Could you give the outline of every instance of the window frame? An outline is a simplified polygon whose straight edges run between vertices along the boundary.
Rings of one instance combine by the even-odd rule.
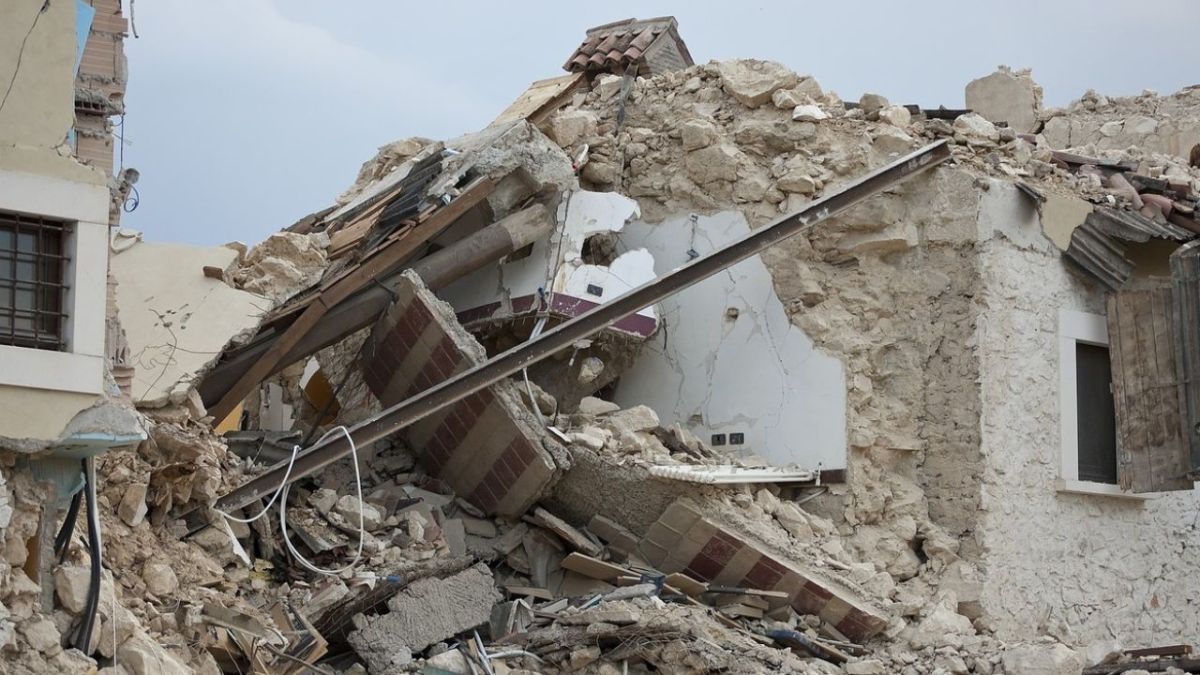
[[[73,222],[0,209],[0,242],[6,233],[11,233],[11,251],[0,245],[0,267],[6,262],[12,265],[9,274],[0,273],[0,321],[8,326],[0,325],[0,345],[32,348],[56,352],[67,351],[67,326],[70,308],[66,302],[70,287],[68,275]],[[34,234],[36,252],[22,251],[20,242],[22,235]],[[22,263],[32,264],[34,279],[21,279],[19,270]],[[20,308],[19,294],[23,291],[30,293],[33,306],[27,309]],[[40,315],[56,316],[50,327],[43,326]],[[58,252],[46,252],[46,245],[53,242]],[[27,320],[33,328],[28,329],[18,327]],[[32,317],[20,316],[31,313]]]
[[[1080,480],[1078,473],[1079,440],[1078,435],[1078,406],[1076,362],[1076,345],[1080,343],[1109,348],[1109,342],[1106,315],[1064,309],[1060,309],[1058,332],[1060,426],[1060,471],[1055,487],[1059,492],[1107,496],[1142,501],[1153,498],[1153,494],[1140,494],[1124,491],[1116,484]]]
[[[0,344],[0,387],[19,387],[98,395],[104,393],[108,250],[108,216],[110,196],[107,185],[0,168],[0,210],[66,222],[70,231],[63,243],[63,252],[69,259],[65,265],[64,282],[68,287],[62,310],[67,316],[62,327],[64,350],[56,351]]]

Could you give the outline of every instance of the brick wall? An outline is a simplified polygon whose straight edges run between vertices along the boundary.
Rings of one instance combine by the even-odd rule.
[[[91,0],[95,13],[80,63],[76,84],[77,131],[89,131],[93,134],[77,134],[76,157],[102,169],[112,176],[114,160],[114,138],[104,116],[121,111],[127,77],[123,41],[128,28],[128,20],[122,15],[121,0]],[[103,138],[95,136],[102,133]]]
[[[700,580],[726,585],[787,592],[792,607],[799,613],[819,616],[852,640],[863,642],[883,630],[889,622],[886,616],[852,592],[766,553],[742,537],[714,523],[686,502],[677,501],[668,508],[640,542],[638,549],[645,561],[664,573],[681,572]]]
[[[111,130],[111,126],[106,117],[77,112],[75,125],[76,133],[76,147],[75,154],[77,158],[92,164],[111,175],[113,170],[114,146],[114,140]]]
[[[490,514],[519,516],[540,498],[558,477],[558,465],[549,449],[555,444],[524,408],[512,383],[505,380],[417,423],[402,432],[404,438],[418,454],[427,471],[450,484],[458,493]],[[391,406],[417,394],[486,359],[481,346],[455,321],[453,311],[407,275],[397,290],[398,297],[365,344],[361,355],[366,383],[384,406]]]

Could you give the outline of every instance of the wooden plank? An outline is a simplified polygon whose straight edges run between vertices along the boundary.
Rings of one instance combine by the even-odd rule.
[[[263,356],[246,370],[222,396],[215,405],[208,407],[208,411],[215,419],[222,420],[258,386],[270,374],[286,353],[292,349],[306,333],[314,327],[328,310],[328,305],[318,297],[318,301],[309,305],[297,320],[290,325],[271,346]]]
[[[1181,644],[1176,645],[1171,645],[1147,648],[1125,650],[1125,654],[1135,658],[1153,656],[1185,656],[1190,654],[1193,650],[1192,645]]]
[[[534,82],[507,108],[488,126],[493,127],[525,119],[534,124],[539,123],[567,102],[568,98],[584,83],[586,77],[582,72],[566,75]]]
[[[246,370],[208,411],[217,420],[223,419],[264,380],[273,372],[285,356],[324,316],[329,309],[409,257],[423,244],[439,234],[481,202],[495,190],[496,182],[488,178],[480,178],[466,188],[459,197],[385,247],[324,289],[293,323],[288,326],[262,357]]]
[[[603,548],[584,534],[554,514],[539,506],[534,508],[533,512],[523,517],[526,521],[544,528],[552,532],[564,540],[572,549],[594,557],[602,553]]]
[[[698,596],[707,591],[708,585],[682,573],[677,572],[667,575],[664,583],[679,589],[690,596]]]
[[[1171,287],[1165,286],[1156,289],[1119,292],[1109,297],[1109,350],[1112,369],[1114,406],[1118,433],[1118,477],[1121,488],[1138,493],[1191,489],[1192,483],[1188,477],[1188,449],[1182,434],[1174,338],[1175,327]]]
[[[588,577],[605,581],[614,582],[621,576],[629,575],[630,570],[620,566],[610,563],[576,552],[572,552],[562,560],[561,567]]]
[[[1189,468],[1194,477],[1200,470],[1200,239],[1182,246],[1171,256],[1172,284],[1174,295],[1173,316],[1176,333],[1176,371],[1179,384],[1177,395],[1181,403],[1180,423],[1182,436],[1188,448]]]
[[[497,183],[489,178],[480,178],[464,189],[458,198],[434,213],[427,219],[408,230],[401,236],[369,257],[322,293],[322,300],[330,305],[336,304],[403,261],[417,251],[419,247],[439,234],[493,193]]]
[[[1083,675],[1117,675],[1121,673],[1138,670],[1150,672],[1165,672],[1171,668],[1175,668],[1188,673],[1200,673],[1200,660],[1189,658],[1162,658],[1157,660],[1143,661],[1133,661],[1117,664],[1105,664],[1090,666],[1082,671]]]

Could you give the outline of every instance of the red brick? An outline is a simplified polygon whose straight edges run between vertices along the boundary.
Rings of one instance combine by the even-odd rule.
[[[798,612],[804,614],[819,615],[833,595],[830,591],[813,581],[809,580],[804,585],[794,599],[791,606]]]
[[[771,591],[787,571],[783,566],[766,556],[762,556],[746,575],[745,580],[748,585],[755,588]]]
[[[710,581],[717,577],[724,568],[722,564],[715,561],[700,553],[695,556],[684,571],[688,575],[703,581]]]

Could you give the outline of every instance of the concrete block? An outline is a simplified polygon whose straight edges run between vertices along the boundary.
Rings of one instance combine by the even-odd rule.
[[[552,451],[565,452],[539,425],[522,403],[514,384],[505,381],[472,395],[410,426],[401,433],[430,473],[446,482],[459,494],[489,515],[519,516],[534,504],[559,476],[559,465]],[[485,351],[457,321],[453,309],[433,296],[414,275],[406,275],[397,286],[397,299],[365,343],[361,354],[366,383],[384,406],[390,406],[418,394],[486,359]]]
[[[480,564],[445,579],[427,578],[416,580],[388,601],[389,614],[355,617],[356,628],[348,637],[349,643],[368,666],[369,672],[385,672],[408,661],[412,652],[419,652],[433,644],[488,622],[493,605],[501,598],[495,587],[490,569],[486,565]]]
[[[687,502],[677,502],[668,508],[639,544],[639,550],[650,564],[667,573],[680,572],[701,581],[779,591],[788,593],[788,603],[799,613],[817,615],[853,640],[863,642],[888,626],[888,618],[855,592],[823,578],[791,561],[782,560],[734,532],[704,517]],[[660,540],[663,532],[682,528],[683,537],[673,545],[664,546]]]

